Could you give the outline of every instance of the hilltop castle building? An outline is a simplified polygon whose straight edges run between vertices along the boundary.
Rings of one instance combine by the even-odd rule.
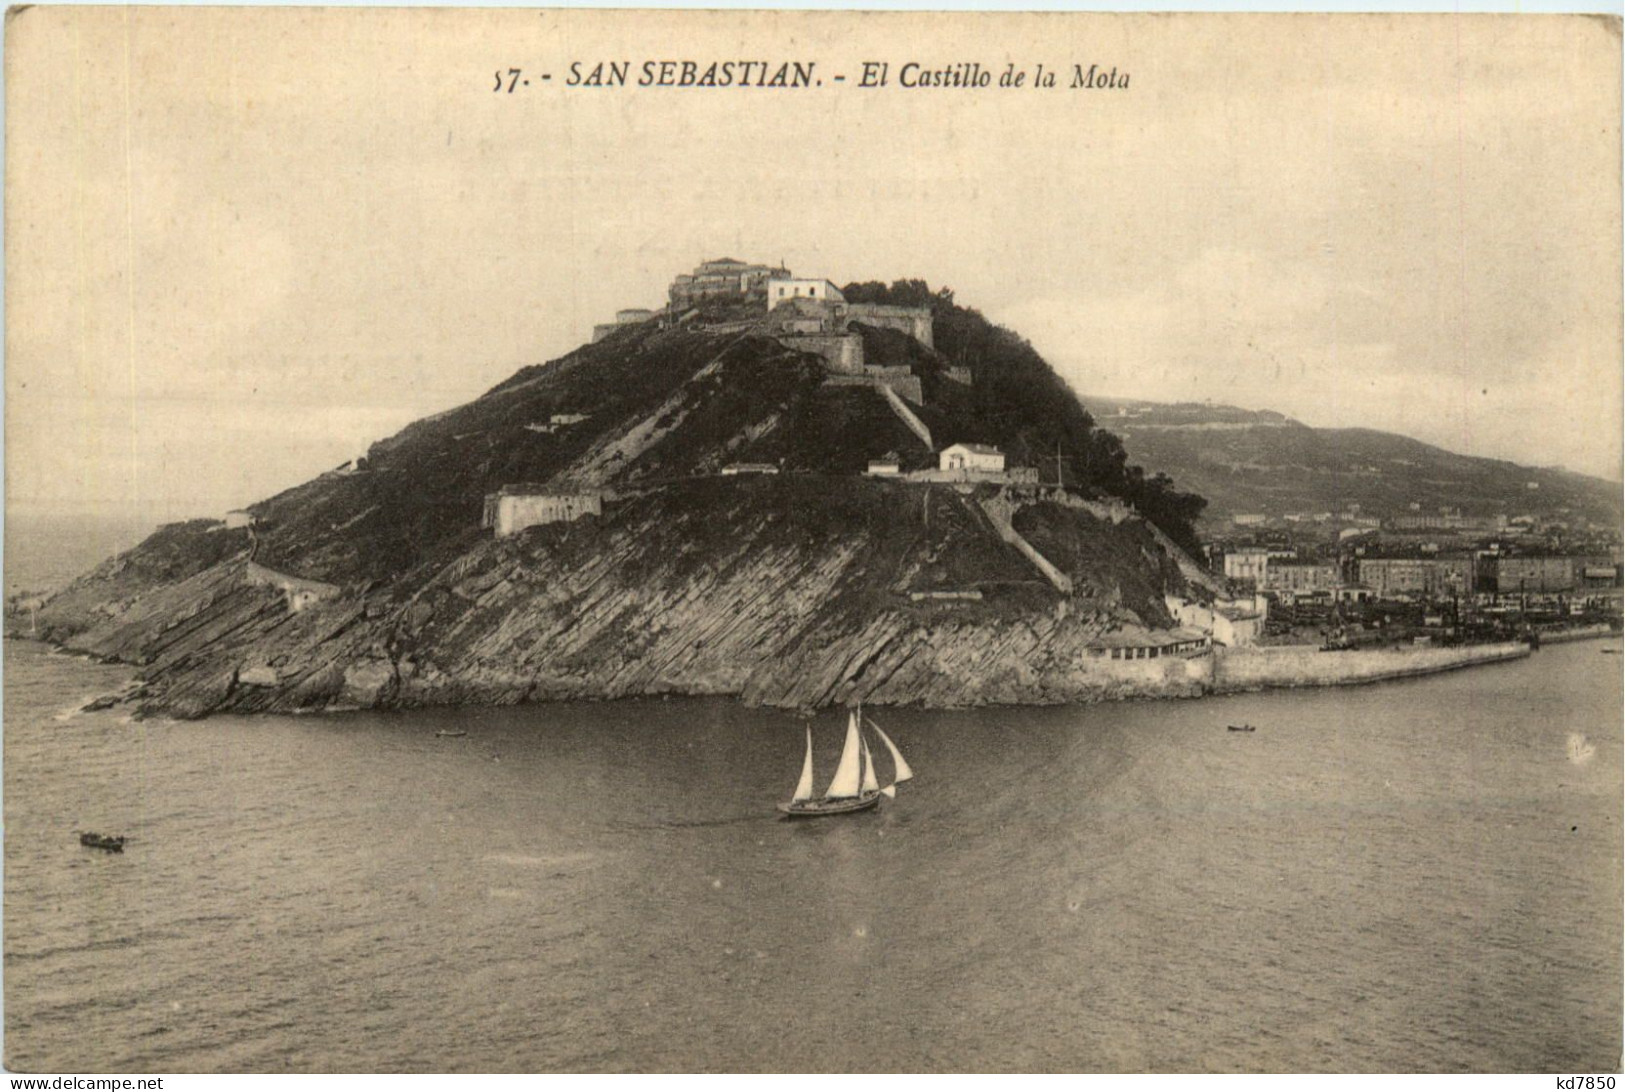
[[[591,340],[596,343],[628,327],[658,321],[663,325],[686,322],[698,315],[697,305],[709,302],[763,305],[766,317],[741,321],[734,315],[724,327],[741,331],[753,325],[788,348],[822,357],[830,373],[829,384],[884,386],[919,403],[922,399],[921,381],[906,362],[881,365],[865,361],[864,335],[857,325],[897,331],[933,348],[933,316],[928,307],[849,302],[840,288],[824,277],[796,277],[785,267],[721,258],[700,263],[691,273],[677,275],[669,287],[669,306],[661,313],[635,307],[618,311],[614,322],[595,325]],[[967,368],[948,368],[949,378],[968,385],[972,378]],[[552,431],[551,427],[532,426],[533,431]]]
[[[780,267],[746,263],[728,257],[700,263],[691,274],[680,274],[674,279],[668,292],[672,308],[684,308],[710,300],[744,300],[754,297],[765,298],[768,282],[774,278],[787,279],[791,277],[790,270]]]

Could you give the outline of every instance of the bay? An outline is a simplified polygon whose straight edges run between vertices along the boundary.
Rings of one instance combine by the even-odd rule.
[[[1081,707],[872,711],[918,773],[876,812],[802,823],[776,817],[800,770],[804,727],[814,727],[820,776],[833,772],[843,717],[831,711],[812,720],[708,699],[169,722],[69,710],[122,680],[124,672],[16,641],[5,644],[5,1038],[7,1067],[22,1071],[595,1070],[1308,1070],[1533,1071],[1613,1069],[1621,1052],[1621,695],[1619,660],[1594,641],[1545,648],[1526,661],[1377,686]],[[76,828],[127,834],[122,856],[80,848]]]

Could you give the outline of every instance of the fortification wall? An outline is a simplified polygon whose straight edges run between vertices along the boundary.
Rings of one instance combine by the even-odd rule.
[[[854,375],[846,374],[831,374],[823,381],[826,386],[860,386],[884,390],[888,386],[901,396],[917,402],[923,402],[923,390],[920,378],[911,374],[893,378],[883,378],[869,373],[880,369],[865,369],[865,374]]]
[[[880,388],[894,412],[924,443],[928,449],[934,450],[934,445],[929,428],[920,419],[903,401],[892,387],[882,384]]]
[[[964,468],[947,470],[939,469],[926,469],[908,472],[908,480],[944,484],[988,484],[1037,486],[1039,473],[1036,467],[1012,467],[1002,471],[981,470]]]
[[[864,354],[861,336],[853,334],[827,335],[823,334],[784,334],[777,339],[787,348],[820,356],[828,367],[837,373],[861,375],[864,367]]]
[[[868,377],[895,386],[899,383],[903,383],[916,378],[908,365],[879,366],[875,365],[864,365],[863,374]]]
[[[908,334],[927,347],[933,347],[933,322],[930,309],[877,304],[849,303],[844,306],[843,318],[847,321],[856,321],[872,326],[893,329]]]
[[[487,525],[494,526],[497,538],[508,537],[531,527],[550,523],[573,521],[587,515],[599,515],[602,511],[601,494],[595,493],[497,495],[487,499]]]
[[[338,595],[341,589],[333,584],[301,578],[277,571],[249,560],[245,568],[245,579],[252,584],[274,587],[283,592],[290,610],[297,612],[312,604]]]
[[[1073,591],[1073,581],[1039,552],[1029,541],[1014,528],[1012,520],[1018,506],[1007,497],[1001,494],[981,501],[981,506],[1002,539],[1012,545],[1049,580],[1051,584],[1064,594],[1071,595]]]

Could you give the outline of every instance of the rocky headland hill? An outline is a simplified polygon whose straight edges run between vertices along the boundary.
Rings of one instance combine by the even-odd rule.
[[[1110,635],[1174,629],[1166,597],[1211,598],[1215,590],[1188,556],[1203,501],[1130,464],[1117,437],[1098,427],[1073,392],[1020,337],[918,281],[846,286],[850,309],[729,301],[639,315],[558,360],[525,368],[472,402],[415,423],[346,465],[228,517],[171,524],[58,591],[9,604],[7,630],[136,667],[139,682],[119,700],[172,716],[704,693],[793,708],[861,700],[938,706],[1087,700],[1124,693],[1124,683],[1091,667],[1089,651]],[[945,452],[959,443],[1004,456],[1006,471],[949,472]]]

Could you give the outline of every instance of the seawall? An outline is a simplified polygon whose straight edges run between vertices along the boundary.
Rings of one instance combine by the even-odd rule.
[[[1360,684],[1419,676],[1478,665],[1524,658],[1532,652],[1522,641],[1490,644],[1436,648],[1391,649],[1324,652],[1313,646],[1252,647],[1222,651],[1215,666],[1212,691],[1224,693],[1270,688]]]
[[[1556,644],[1582,640],[1613,637],[1618,637],[1622,635],[1604,623],[1555,631],[1543,631],[1539,633],[1539,639],[1542,644]]]

